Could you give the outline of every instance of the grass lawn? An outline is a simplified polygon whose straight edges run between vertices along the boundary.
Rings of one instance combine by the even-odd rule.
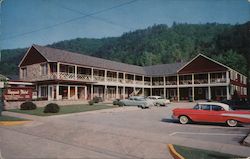
[[[3,121],[25,121],[28,119],[25,119],[13,117],[3,115],[1,116],[0,117],[0,122]]]
[[[175,150],[186,159],[224,159],[241,158],[245,158],[241,156],[238,156],[232,155],[230,154],[226,154],[214,151],[210,151],[206,150],[198,149],[187,147],[176,145],[174,145]]]
[[[116,108],[118,106],[113,106],[102,104],[97,104],[91,105],[85,104],[82,104],[78,105],[74,105],[60,106],[60,111],[57,113],[43,113],[44,108],[42,107],[38,107],[37,109],[33,110],[24,110],[16,109],[8,110],[8,111],[20,113],[35,115],[42,116],[60,115],[61,114],[75,113],[80,112],[90,111],[104,109],[112,108]]]

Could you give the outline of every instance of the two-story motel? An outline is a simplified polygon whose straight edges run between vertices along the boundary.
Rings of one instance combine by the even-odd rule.
[[[29,48],[19,65],[20,73],[20,80],[34,83],[39,98],[43,98],[47,100],[89,100],[96,96],[101,97],[106,100],[110,100],[118,98],[126,98],[130,95],[134,94],[146,96],[151,95],[160,95],[166,98],[170,98],[177,101],[182,100],[201,100],[199,99],[213,100],[230,99],[234,92],[236,90],[241,97],[247,97],[247,78],[240,73],[204,55],[200,54],[195,57],[189,62],[157,65],[142,67],[89,56],[52,48],[34,45]]]

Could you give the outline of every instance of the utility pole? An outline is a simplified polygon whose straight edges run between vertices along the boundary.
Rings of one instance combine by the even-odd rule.
[[[1,37],[2,33],[1,31],[2,30],[2,2],[3,2],[3,0],[0,0],[0,37]],[[3,49],[1,48],[1,44],[0,44],[0,63],[2,59],[1,57],[1,49]],[[1,38],[0,39],[1,39]]]

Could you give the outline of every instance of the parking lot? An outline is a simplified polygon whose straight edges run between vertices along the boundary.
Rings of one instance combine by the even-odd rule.
[[[1,154],[5,158],[96,158],[171,158],[166,147],[167,143],[179,144],[185,146],[189,146],[206,149],[246,156],[250,156],[249,147],[242,146],[238,143],[249,133],[249,125],[245,125],[233,128],[227,127],[223,124],[195,124],[181,125],[176,121],[171,119],[172,109],[178,107],[191,107],[194,103],[174,103],[166,107],[154,107],[150,109],[142,109],[135,107],[127,107],[64,115],[47,117],[40,118],[25,125],[10,127],[0,127],[1,138],[0,143]]]

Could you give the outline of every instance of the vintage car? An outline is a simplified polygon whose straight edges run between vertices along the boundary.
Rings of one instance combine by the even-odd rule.
[[[155,106],[165,106],[170,103],[170,100],[166,99],[162,98],[164,97],[158,96],[148,96],[147,99],[152,100]]]
[[[148,100],[143,97],[139,96],[132,96],[127,99],[121,100],[119,102],[119,106],[137,106],[143,108],[141,109],[148,108],[154,105],[152,101]]]
[[[227,104],[211,102],[208,102],[204,103],[199,103],[192,108],[188,109],[189,108],[183,109],[185,108],[177,108],[173,110],[173,114],[171,118],[178,119],[181,124],[186,124],[191,121],[194,122],[205,122],[226,123],[229,127],[234,127],[238,125],[238,123],[250,123],[250,111],[244,110],[232,110]]]

